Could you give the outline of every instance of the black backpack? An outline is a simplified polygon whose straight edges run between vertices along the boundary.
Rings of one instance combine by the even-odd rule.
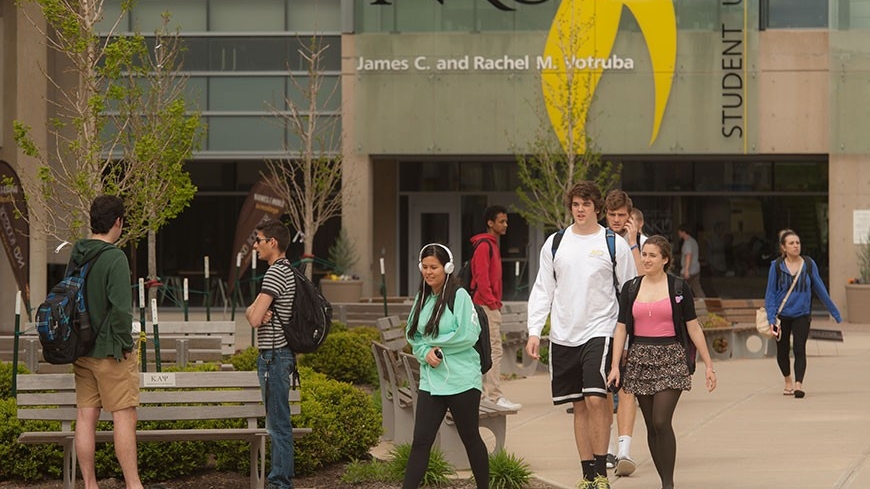
[[[474,346],[480,357],[481,373],[485,375],[492,367],[492,358],[488,317],[482,305],[473,304],[478,317],[479,324],[481,329],[478,339]],[[451,302],[448,307],[453,314],[453,305]]]
[[[286,339],[291,350],[295,353],[311,353],[321,346],[330,332],[332,319],[332,307],[330,303],[304,274],[290,264],[288,260],[284,259],[276,262],[290,268],[295,280],[295,291],[291,317],[286,321],[279,318]]]
[[[87,306],[86,281],[88,273],[97,259],[109,247],[106,247],[96,253],[91,259],[80,265],[75,265],[71,258],[66,270],[64,279],[53,287],[42,304],[36,310],[36,327],[42,348],[45,361],[52,364],[69,364],[88,354],[94,346],[98,333],[92,326]]]
[[[472,244],[471,259],[465,261],[457,273],[457,278],[461,286],[468,291],[470,296],[473,298],[476,290],[476,288],[472,288],[473,276],[471,261],[478,246],[485,241],[489,248],[489,257],[492,258],[492,244],[488,239],[482,238]]]
[[[682,314],[682,305],[678,304],[676,312],[681,331],[678,335],[686,353],[686,362],[690,375],[694,374],[696,367],[697,348],[689,336]],[[640,282],[643,277],[636,277],[629,282],[629,300],[632,304],[636,297]],[[684,279],[675,276],[675,296],[679,297],[683,295],[683,289]]]

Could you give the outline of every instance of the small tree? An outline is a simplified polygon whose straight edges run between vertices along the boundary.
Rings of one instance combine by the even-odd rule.
[[[149,53],[145,39],[142,35],[116,36],[119,24],[134,4],[124,0],[118,18],[114,19],[108,32],[97,32],[96,23],[103,18],[103,0],[80,2],[72,0],[23,0],[38,4],[51,32],[43,32],[49,47],[61,55],[68,67],[65,72],[53,73],[43,70],[51,85],[57,88],[57,98],[48,101],[56,113],[48,128],[54,148],[38,148],[30,134],[31,128],[20,121],[14,122],[15,140],[24,152],[39,162],[36,180],[22,180],[30,202],[50,212],[32,214],[31,222],[48,235],[62,241],[78,239],[86,234],[90,203],[99,194],[118,195],[123,199],[127,210],[124,235],[120,244],[135,242],[151,232],[149,247],[149,275],[157,275],[153,233],[187,206],[196,191],[182,165],[198,147],[202,133],[199,115],[187,113],[182,91],[186,78],[179,75],[179,36],[167,34],[168,13],[163,15],[163,27],[157,32],[154,54]],[[75,83],[64,83],[68,74],[74,75]]]
[[[564,70],[552,69],[541,74],[542,97],[534,107],[538,122],[534,136],[524,149],[515,150],[520,183],[517,194],[522,204],[518,211],[529,223],[547,228],[561,228],[571,223],[571,216],[563,201],[568,190],[579,180],[593,180],[604,193],[618,183],[621,166],[602,161],[599,154],[593,148],[593,142],[586,130],[587,116],[592,100],[590,86],[594,85],[593,73],[581,71],[571,59],[588,40],[586,35],[589,25],[572,19],[561,19],[548,40],[547,50],[552,57],[564,63]]]
[[[169,14],[164,12],[162,27],[155,33],[153,53],[148,51],[146,43],[141,39],[133,45],[138,49],[126,62],[123,79],[119,80],[114,98],[118,98],[118,111],[110,116],[115,124],[125,136],[120,143],[123,155],[119,163],[111,166],[109,177],[105,179],[107,191],[123,195],[126,206],[124,242],[137,242],[147,235],[148,245],[148,274],[151,279],[157,277],[156,232],[188,206],[197,191],[183,165],[199,147],[204,132],[199,112],[189,113],[183,92],[188,77],[181,73],[180,55],[182,47],[177,33],[168,33]]]
[[[338,92],[338,85],[325,87],[324,58],[331,46],[315,33],[307,43],[300,43],[299,53],[305,69],[305,76],[297,76],[288,65],[288,73],[293,87],[300,95],[298,101],[291,95],[285,96],[283,101],[286,108],[271,106],[271,110],[281,126],[289,130],[299,141],[298,150],[285,145],[285,158],[266,161],[268,171],[263,175],[267,183],[284,201],[286,206],[285,211],[295,229],[302,232],[304,243],[304,255],[312,255],[315,234],[326,221],[340,214],[342,199],[340,188],[342,176],[341,156],[335,149],[338,145],[338,120],[336,116],[320,114],[320,110],[328,106]],[[311,278],[312,268],[307,266],[306,273]]]

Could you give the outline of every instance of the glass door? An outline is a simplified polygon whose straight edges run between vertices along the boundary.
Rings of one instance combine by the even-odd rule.
[[[460,220],[460,202],[457,194],[438,194],[429,193],[409,196],[409,214],[408,218],[409,226],[408,244],[409,248],[408,261],[408,296],[415,295],[420,282],[420,273],[417,265],[420,249],[426,244],[436,242],[448,246],[453,253],[455,266],[458,270],[462,263],[461,248],[462,242]]]

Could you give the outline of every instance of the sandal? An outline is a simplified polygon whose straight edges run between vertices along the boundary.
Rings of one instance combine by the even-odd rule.
[[[784,389],[783,391],[783,395],[786,396],[790,396],[795,395],[795,390],[793,389]]]
[[[799,390],[799,389],[794,391],[794,397],[799,399],[805,397],[805,393],[803,390]]]

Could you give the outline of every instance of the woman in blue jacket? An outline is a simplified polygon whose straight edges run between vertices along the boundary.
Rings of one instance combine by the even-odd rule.
[[[765,297],[765,307],[772,330],[777,338],[777,362],[783,376],[785,384],[783,394],[801,398],[805,396],[802,384],[806,370],[806,344],[810,330],[812,297],[813,291],[824,304],[837,323],[842,322],[840,312],[830,297],[819,274],[817,264],[809,257],[802,257],[800,238],[793,230],[785,229],[779,233],[781,257],[771,262]],[[779,315],[779,324],[777,324],[777,312],[796,276],[798,281]],[[792,378],[790,366],[790,340],[793,335],[794,378]]]
[[[415,489],[419,486],[427,468],[431,449],[440,426],[449,408],[468,457],[477,487],[483,489],[489,486],[488,452],[479,432],[479,420],[478,415],[482,386],[480,358],[474,347],[481,330],[471,298],[451,275],[455,268],[451,252],[446,246],[434,243],[425,245],[420,251],[418,265],[422,275],[422,280],[409,317],[406,334],[414,355],[420,362],[420,383],[417,401],[413,441],[403,484],[403,489]]]

